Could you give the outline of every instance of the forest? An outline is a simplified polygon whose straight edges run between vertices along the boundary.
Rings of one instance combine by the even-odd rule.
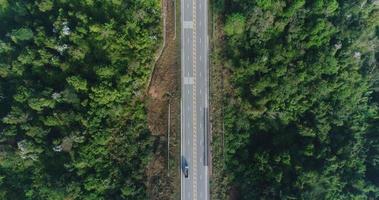
[[[144,91],[151,73],[153,57],[161,41],[161,19],[160,2],[155,0],[113,0],[109,1],[93,0],[0,0],[0,199],[19,200],[25,199],[36,200],[71,200],[147,199],[145,179],[146,166],[151,157],[154,140],[147,127],[145,105],[143,99]]]
[[[352,200],[379,199],[379,84],[378,80],[379,40],[379,2],[375,0],[217,0],[213,2],[215,14],[221,18],[223,37],[220,41],[224,45],[219,55],[230,75],[225,77],[231,88],[226,88],[224,121],[225,125],[225,159],[224,168],[227,184],[236,199],[265,199],[269,200],[278,199],[334,200],[345,199]]]

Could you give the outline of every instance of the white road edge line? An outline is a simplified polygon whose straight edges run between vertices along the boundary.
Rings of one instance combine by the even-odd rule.
[[[209,44],[208,25],[208,6],[209,0],[204,0],[205,2],[205,28],[207,39],[205,43],[205,50],[207,51],[204,51],[205,56],[206,74],[206,83],[207,91],[209,94],[209,66],[208,59],[207,55],[209,54]],[[205,200],[208,200],[209,198],[209,190],[208,169],[208,165],[206,165],[205,168],[205,176],[206,174],[204,181],[205,179]],[[206,92],[205,98],[206,102],[205,105],[207,109],[208,109],[209,104],[208,95]],[[208,123],[206,127],[208,128],[210,125],[210,124],[209,120],[206,122]],[[208,151],[206,152],[208,161],[209,162],[208,154],[209,148],[207,148]],[[208,137],[208,131],[206,131],[206,137]],[[209,117],[209,110],[207,113],[207,114]],[[210,118],[208,117],[207,119],[209,119]]]
[[[181,200],[185,199],[183,197],[183,196],[184,190],[183,192],[184,184],[184,183],[182,171],[181,169],[183,165],[183,161],[182,156],[184,154],[183,147],[184,140],[183,135],[183,86],[181,81],[181,91],[182,89],[181,96],[181,146],[180,163],[179,172],[180,170],[181,188]],[[184,56],[184,51],[182,51],[181,62],[182,78],[181,80],[185,79],[184,78],[184,64],[183,60]],[[184,21],[184,14],[183,16],[184,8],[184,0],[181,0],[181,21]],[[184,42],[184,36],[183,25],[181,25],[181,46],[183,46]]]

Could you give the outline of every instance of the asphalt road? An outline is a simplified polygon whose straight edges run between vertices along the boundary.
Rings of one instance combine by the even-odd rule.
[[[209,78],[208,71],[208,0],[181,0],[181,77],[181,143],[181,200],[209,200],[209,194],[208,157],[208,138],[207,138],[209,126],[208,113],[208,102],[209,86],[208,82]],[[186,164],[189,166],[189,175],[186,179],[183,173],[183,169]]]

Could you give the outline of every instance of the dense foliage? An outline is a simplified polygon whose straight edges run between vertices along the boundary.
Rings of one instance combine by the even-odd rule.
[[[226,57],[231,75],[230,82],[233,89],[228,93],[225,117],[226,139],[226,170],[242,199],[379,199],[379,119],[377,82],[379,21],[378,1],[369,0],[231,0],[218,0],[215,5],[219,13],[224,16],[224,31],[226,43],[222,56]]]
[[[152,55],[158,47],[160,35],[160,2],[156,0],[114,0],[110,1],[92,0],[0,0],[0,199],[31,199],[35,200],[84,199],[92,200],[109,199],[147,199],[144,181],[145,167],[149,159],[153,140],[148,131],[144,106],[141,96],[151,70]]]

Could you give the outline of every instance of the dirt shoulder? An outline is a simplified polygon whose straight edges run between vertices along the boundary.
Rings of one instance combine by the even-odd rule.
[[[230,180],[224,170],[224,158],[225,154],[224,147],[224,115],[225,96],[229,87],[228,81],[229,73],[226,66],[225,66],[227,62],[223,59],[222,50],[225,46],[223,31],[222,16],[218,15],[214,8],[213,1],[211,1],[210,21],[212,30],[210,30],[211,36],[211,52],[210,75],[210,101],[211,113],[210,111],[211,127],[211,152],[212,162],[211,185],[211,199],[217,200],[234,199],[232,195],[228,195],[231,193],[230,184]]]
[[[179,43],[175,33],[180,28],[176,26],[175,20],[179,17],[175,17],[175,14],[179,14],[175,10],[178,6],[175,0],[162,0],[162,5],[166,15],[165,24],[165,44],[161,55],[155,65],[146,96],[147,111],[148,117],[148,125],[150,130],[153,135],[159,138],[155,146],[154,152],[154,156],[147,169],[149,199],[177,199],[180,194],[179,160],[180,148],[180,93],[179,89],[180,83],[180,70]]]

